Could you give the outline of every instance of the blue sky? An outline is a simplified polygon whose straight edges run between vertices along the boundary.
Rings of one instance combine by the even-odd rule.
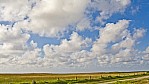
[[[27,0],[19,1],[15,2],[12,0],[1,0],[0,3],[0,61],[0,73],[9,72],[48,72],[58,72],[62,73],[71,72],[87,72],[110,71],[124,71],[145,70],[149,70],[149,38],[148,40],[149,32],[149,10],[148,12],[149,4],[149,0],[105,0],[107,1],[99,0],[81,0],[83,1],[75,0],[60,0],[62,1],[54,0],[33,0],[35,1]]]

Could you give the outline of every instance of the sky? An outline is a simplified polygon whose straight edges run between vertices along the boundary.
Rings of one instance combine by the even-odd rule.
[[[149,4],[149,0],[0,0],[0,73],[64,73],[75,73],[79,72],[83,73],[88,72],[100,72],[123,71],[145,71],[149,70],[149,10],[148,12]]]

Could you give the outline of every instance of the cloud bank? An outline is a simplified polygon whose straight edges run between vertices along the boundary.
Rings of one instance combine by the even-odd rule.
[[[0,66],[5,68],[13,66],[20,67],[57,67],[61,66],[66,67],[87,67],[90,65],[94,64],[98,66],[109,65],[117,65],[115,64],[124,65],[128,65],[143,64],[148,63],[149,59],[149,46],[143,51],[139,50],[135,47],[138,43],[140,38],[141,38],[145,35],[146,31],[144,28],[139,28],[131,30],[130,29],[131,20],[127,20],[125,19],[119,20],[115,23],[107,23],[106,20],[110,18],[113,14],[118,13],[123,13],[127,7],[131,4],[131,0],[87,0],[43,0],[16,0],[15,2],[12,0],[0,0],[0,20],[4,22],[4,23],[0,25]],[[30,37],[31,39],[31,34],[36,34],[42,37],[57,38],[62,38],[67,31],[71,31],[69,38],[65,38],[61,39],[60,44],[45,44],[42,48],[38,47],[39,44],[33,41],[33,40],[29,42]],[[93,31],[95,30],[99,32],[99,34],[95,40],[92,40],[92,38],[84,37],[79,34],[80,31],[84,31],[89,30]],[[103,26],[94,26],[90,24],[97,23]],[[95,17],[93,14],[95,12],[99,12],[95,19]],[[3,70],[3,68],[0,71]]]

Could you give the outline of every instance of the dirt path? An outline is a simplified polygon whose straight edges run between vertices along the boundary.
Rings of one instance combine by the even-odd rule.
[[[135,80],[139,80],[147,78],[149,78],[149,76],[142,76],[144,77],[140,77],[128,79],[118,80],[119,81],[128,81]],[[109,84],[117,82],[118,81],[111,81],[111,82],[99,83],[102,84]]]

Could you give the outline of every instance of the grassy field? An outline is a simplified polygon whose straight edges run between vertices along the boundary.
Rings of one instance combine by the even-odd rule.
[[[126,81],[121,82],[119,81],[113,84],[149,84],[149,78],[145,78],[145,79],[138,80]]]
[[[123,79],[127,79],[137,77],[146,76],[144,75],[149,75],[147,72],[113,72],[109,73],[91,73],[75,74],[46,74],[42,73],[38,74],[0,74],[0,84],[32,84],[33,81],[36,81],[36,84],[70,84],[81,83],[92,84],[96,84],[110,81]],[[117,82],[116,84],[122,84],[118,82]],[[124,84],[126,84],[125,82]]]

